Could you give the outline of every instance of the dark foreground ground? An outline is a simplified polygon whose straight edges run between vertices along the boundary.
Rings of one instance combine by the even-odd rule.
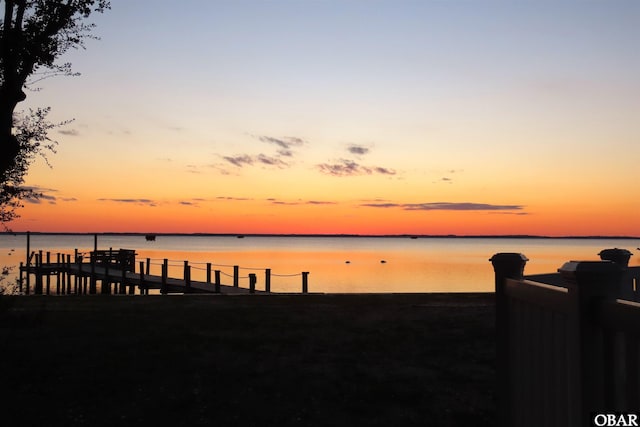
[[[399,295],[195,296],[0,297],[0,426],[118,426],[122,425],[191,426],[489,426],[494,424],[494,307],[492,294],[409,294]]]

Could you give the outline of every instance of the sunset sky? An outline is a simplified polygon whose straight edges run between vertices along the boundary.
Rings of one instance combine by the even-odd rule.
[[[51,167],[38,159],[26,182],[44,193],[42,200],[26,202],[19,219],[9,225],[14,231],[272,233],[628,235],[640,236],[640,1],[595,1],[263,0],[111,0],[112,10],[93,18],[99,40],[88,40],[85,50],[72,51],[62,59],[72,62],[80,77],[58,77],[37,83],[19,108],[51,106],[53,121],[76,119],[50,135],[59,142],[57,153],[48,156]]]

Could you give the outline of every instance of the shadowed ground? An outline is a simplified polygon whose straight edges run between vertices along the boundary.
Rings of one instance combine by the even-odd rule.
[[[381,295],[302,295],[184,296],[0,297],[0,417],[15,420],[7,425],[102,426],[130,425],[315,426],[489,426],[494,424],[494,307],[492,294],[385,294]]]

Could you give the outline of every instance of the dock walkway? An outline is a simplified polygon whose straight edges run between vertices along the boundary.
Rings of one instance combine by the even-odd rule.
[[[89,263],[49,263],[38,266],[21,267],[21,272],[35,276],[36,283],[34,293],[51,293],[51,286],[48,291],[44,287],[44,282],[50,283],[52,277],[56,277],[56,294],[73,293],[95,293],[99,282],[103,294],[119,293],[123,294],[128,293],[133,295],[138,288],[141,294],[147,294],[150,289],[160,290],[161,293],[215,293],[234,294],[261,293],[265,291],[254,290],[211,282],[193,281],[183,279],[132,272],[113,267],[107,268]],[[66,282],[67,287],[81,288],[70,292],[62,290],[62,282]],[[83,291],[86,284],[90,285],[88,291]]]

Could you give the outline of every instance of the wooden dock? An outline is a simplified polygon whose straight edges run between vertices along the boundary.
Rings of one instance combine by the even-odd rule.
[[[233,266],[233,285],[221,283],[222,271],[213,269],[213,264],[206,263],[206,281],[191,280],[191,266],[188,261],[183,261],[183,274],[181,278],[169,277],[169,259],[162,260],[160,275],[150,274],[151,259],[140,261],[136,272],[135,250],[125,249],[111,250],[95,250],[89,253],[89,259],[85,260],[83,254],[76,250],[72,258],[72,254],[56,254],[54,262],[50,253],[34,252],[28,256],[27,264],[20,263],[19,287],[20,293],[41,295],[92,294],[133,294],[148,295],[150,290],[158,290],[160,294],[188,294],[192,293],[227,294],[271,293],[271,270],[266,268],[263,289],[256,289],[257,277],[255,273],[248,273],[249,287],[245,288],[239,286],[239,266]],[[308,272],[302,272],[302,293],[308,293]],[[31,276],[36,282],[31,286]]]

